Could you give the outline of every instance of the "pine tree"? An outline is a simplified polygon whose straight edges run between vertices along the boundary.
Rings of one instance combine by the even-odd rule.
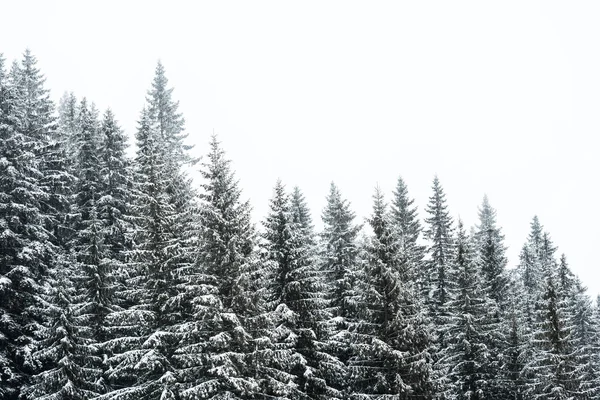
[[[51,323],[40,332],[42,337],[39,350],[33,353],[33,357],[45,366],[42,371],[32,377],[32,384],[23,390],[26,399],[65,399],[90,399],[95,397],[104,389],[99,377],[102,371],[91,363],[89,359],[97,359],[98,350],[87,319],[81,317],[81,305],[73,277],[80,274],[72,265],[78,265],[67,257],[62,258],[52,271],[51,278],[52,285],[47,294],[40,295],[47,300],[44,304],[46,314],[51,317]]]
[[[499,328],[505,332],[506,340],[506,345],[500,359],[502,367],[499,372],[502,374],[496,380],[502,379],[503,387],[500,393],[505,395],[507,399],[520,400],[524,399],[524,393],[526,389],[523,371],[527,360],[531,358],[531,348],[528,342],[529,338],[526,329],[527,323],[523,313],[522,307],[523,285],[517,276],[510,276],[508,294],[511,300],[508,305],[504,319]]]
[[[367,280],[363,295],[366,312],[362,321],[358,324],[353,345],[355,354],[350,360],[351,376],[349,382],[353,387],[351,398],[364,399],[373,397],[394,399],[429,398],[433,397],[433,387],[431,379],[431,359],[428,352],[431,339],[427,329],[429,323],[417,295],[417,290],[414,282],[406,278],[410,276],[408,259],[402,254],[381,193],[377,187],[374,197],[373,212],[369,222],[374,234],[368,249]]]
[[[431,308],[436,311],[441,310],[450,299],[449,294],[452,288],[449,278],[454,257],[453,221],[449,214],[445,194],[436,175],[433,182],[433,194],[430,198],[426,211],[429,216],[425,221],[428,225],[424,236],[429,240],[430,244],[428,251],[430,256],[424,286],[426,290],[425,297]]]
[[[485,286],[490,296],[495,302],[500,309],[504,308],[504,302],[506,301],[507,279],[505,270],[507,262],[505,254],[504,237],[496,223],[496,210],[492,208],[487,197],[488,196],[484,196],[483,202],[479,210],[479,225],[477,226],[476,237],[478,244],[478,255],[480,266],[485,278]]]
[[[532,340],[536,350],[532,359],[525,367],[529,379],[527,393],[530,398],[537,399],[569,399],[577,394],[579,387],[579,377],[576,373],[576,357],[574,345],[572,338],[572,325],[564,302],[557,288],[554,270],[547,269],[543,272],[545,276],[542,288],[542,293],[536,305],[537,318],[532,335]]]
[[[176,391],[175,384],[176,380],[172,357],[179,337],[168,328],[180,320],[177,307],[173,307],[173,300],[178,298],[178,280],[174,273],[177,267],[176,256],[171,252],[174,239],[173,228],[174,211],[164,190],[170,178],[166,171],[162,148],[163,144],[158,135],[156,127],[148,112],[143,110],[136,135],[138,149],[135,161],[135,186],[134,211],[136,218],[135,246],[132,253],[133,263],[130,268],[129,285],[120,295],[131,304],[127,309],[114,311],[107,316],[107,325],[119,336],[106,344],[106,349],[113,354],[109,360],[110,368],[107,372],[107,377],[114,390],[100,398],[105,399],[135,399],[174,398]]]
[[[348,396],[347,389],[348,372],[347,368],[348,362],[352,354],[350,348],[352,331],[358,321],[359,314],[360,294],[356,287],[359,280],[359,273],[358,246],[357,239],[361,226],[354,223],[355,213],[351,211],[349,202],[341,197],[339,189],[332,182],[327,200],[327,204],[322,214],[324,230],[321,235],[322,247],[320,256],[322,264],[321,270],[326,282],[328,282],[326,297],[330,319],[327,324],[328,330],[328,351],[332,358],[323,365],[323,370],[329,384],[342,396]]]
[[[281,372],[279,379],[268,379],[266,390],[267,395],[293,399],[310,398],[319,398],[326,395],[326,388],[317,368],[315,341],[317,338],[313,321],[317,320],[321,303],[311,240],[310,221],[298,193],[291,200],[282,182],[278,181],[275,187],[268,215],[264,222],[263,249],[265,260],[271,270],[269,293],[270,308],[274,325],[272,333],[276,349],[280,350],[278,359],[273,360],[273,368]],[[286,380],[286,376],[293,379],[286,386],[280,384]]]
[[[424,281],[423,273],[425,252],[425,246],[418,244],[422,229],[418,218],[417,209],[414,205],[414,200],[409,198],[407,186],[400,176],[393,194],[393,200],[391,206],[392,223],[397,231],[398,240],[400,241],[401,250],[414,270],[414,279],[418,279],[420,283]]]
[[[175,358],[181,366],[179,376],[183,383],[182,397],[187,398],[214,398],[245,399],[256,398],[259,387],[253,362],[257,355],[253,353],[260,341],[264,341],[255,330],[255,318],[262,313],[261,300],[256,294],[248,276],[256,267],[256,233],[250,217],[250,204],[240,200],[241,191],[217,138],[213,135],[210,145],[210,151],[201,171],[204,181],[200,195],[201,205],[201,232],[197,264],[182,272],[185,288],[195,309],[190,310],[189,319],[184,327],[183,345],[176,351]]]
[[[428,249],[429,259],[427,260],[423,282],[423,296],[428,307],[429,314],[433,325],[432,330],[436,335],[432,350],[435,366],[435,379],[442,393],[446,393],[445,378],[447,374],[447,366],[440,361],[446,358],[445,353],[449,343],[448,327],[452,316],[449,306],[454,288],[453,276],[455,255],[455,246],[453,234],[453,222],[448,210],[445,193],[436,175],[433,182],[433,194],[430,198],[426,210],[428,216],[425,220],[427,227],[424,233],[430,244]]]
[[[0,142],[0,246],[3,250],[0,255],[0,394],[7,399],[16,399],[21,388],[27,383],[28,377],[37,368],[31,355],[36,348],[35,333],[42,329],[43,317],[37,308],[39,301],[37,294],[41,292],[49,267],[54,257],[55,249],[50,240],[47,217],[43,214],[44,202],[48,197],[44,182],[42,155],[52,128],[53,105],[44,86],[44,79],[36,65],[37,59],[27,50],[21,64],[14,63],[8,76],[4,71],[4,66],[0,65]]]
[[[490,380],[494,379],[494,373],[490,367],[490,350],[488,346],[492,328],[489,312],[490,300],[482,282],[481,272],[475,261],[476,257],[463,228],[462,221],[459,221],[456,245],[456,291],[455,298],[449,303],[453,315],[448,333],[450,337],[450,342],[446,357],[442,362],[449,365],[449,379],[453,398],[474,400],[494,397],[494,393],[490,385]]]

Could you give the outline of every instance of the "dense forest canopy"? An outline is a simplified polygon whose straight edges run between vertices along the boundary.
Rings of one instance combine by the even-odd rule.
[[[184,119],[162,63],[157,66],[139,115],[133,151],[112,110],[98,110],[91,100],[68,93],[55,106],[34,55],[28,49],[20,60],[9,63],[0,55],[0,399],[316,399],[594,399],[600,396],[600,311],[539,219],[533,216],[517,265],[508,265],[504,235],[491,200],[483,195],[476,225],[468,228],[450,210],[442,182],[433,176],[429,201],[423,210],[417,210],[406,183],[400,176],[392,194],[375,187],[371,215],[363,222],[338,187],[332,182],[322,214],[313,217],[301,188],[275,182],[267,213],[256,227],[232,165],[216,135],[203,149],[188,147]],[[189,178],[189,169],[201,171],[199,183]],[[322,220],[318,232],[313,218]]]

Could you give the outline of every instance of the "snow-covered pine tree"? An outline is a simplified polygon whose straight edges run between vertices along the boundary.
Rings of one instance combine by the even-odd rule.
[[[415,282],[406,278],[411,276],[409,261],[402,253],[381,192],[377,187],[374,196],[373,212],[369,221],[374,234],[368,247],[368,260],[366,274],[366,286],[363,293],[363,300],[366,313],[357,325],[353,343],[354,353],[349,363],[351,374],[348,384],[352,386],[351,398],[359,399],[378,398],[394,399],[433,398],[434,390],[431,379],[431,358],[429,353],[431,337],[427,330],[429,322],[418,296]]]
[[[476,227],[474,235],[475,251],[475,260],[478,264],[483,277],[481,282],[486,293],[486,297],[492,300],[486,307],[492,320],[488,322],[497,327],[487,333],[485,344],[489,352],[487,363],[488,372],[502,370],[501,359],[507,343],[506,333],[510,332],[498,328],[504,325],[505,312],[508,307],[509,299],[507,295],[508,287],[508,277],[506,269],[507,259],[505,255],[504,236],[497,225],[496,216],[496,211],[490,204],[486,194],[479,210],[479,223]],[[487,382],[488,398],[504,398],[508,395],[503,390],[507,388],[499,375],[491,373]]]
[[[577,374],[577,361],[572,332],[573,327],[568,310],[557,285],[556,266],[553,257],[554,248],[551,244],[548,234],[544,234],[541,246],[542,270],[544,277],[541,294],[536,304],[536,320],[533,331],[530,336],[534,349],[533,357],[524,368],[525,375],[528,379],[526,395],[533,399],[569,399],[577,395],[579,391],[579,374]]]
[[[169,177],[165,190],[168,195],[169,202],[174,208],[173,232],[180,238],[175,242],[186,248],[193,245],[189,242],[195,234],[195,226],[199,223],[195,220],[196,194],[191,185],[191,180],[187,175],[184,168],[195,164],[196,160],[187,153],[193,146],[184,144],[187,135],[184,131],[185,122],[182,114],[178,112],[179,103],[172,99],[173,88],[169,88],[164,66],[159,61],[156,67],[155,76],[146,97],[147,109],[150,117],[155,125],[157,138],[162,144],[161,150],[164,154],[164,166],[165,172]],[[193,262],[187,249],[182,248],[178,250],[181,263],[189,263]]]
[[[424,274],[423,265],[426,248],[418,242],[422,231],[420,222],[418,218],[417,208],[414,204],[414,199],[409,198],[408,189],[403,179],[399,177],[393,196],[391,207],[391,221],[397,232],[396,234],[400,243],[401,250],[414,270],[415,275],[413,279],[417,279],[419,283],[419,290],[423,289],[421,283],[424,279],[422,275]]]
[[[93,339],[100,342],[106,339],[105,324],[106,315],[112,311],[112,287],[113,273],[106,260],[103,235],[104,231],[104,225],[99,215],[98,204],[103,188],[100,153],[101,139],[99,135],[99,122],[93,106],[89,107],[85,98],[81,102],[79,109],[79,131],[76,135],[75,140],[77,155],[75,166],[78,173],[78,178],[75,190],[74,209],[76,215],[75,226],[76,234],[73,247],[77,256],[77,260],[81,268],[81,281],[77,282],[80,298],[83,304],[79,318],[87,318],[91,328]]]
[[[313,257],[313,247],[307,232],[307,226],[301,223],[306,216],[299,208],[294,206],[282,182],[277,180],[268,215],[263,223],[262,246],[263,256],[270,272],[269,283],[269,308],[273,325],[271,334],[275,352],[268,367],[276,373],[270,375],[266,382],[265,395],[291,399],[318,398],[325,395],[319,371],[314,369],[314,360],[310,359],[314,351],[312,339],[316,337],[312,324],[317,318],[320,302],[319,289]]]
[[[124,267],[127,255],[131,249],[131,238],[130,238],[132,219],[130,215],[131,190],[133,185],[132,178],[131,164],[126,155],[127,145],[127,138],[119,126],[112,111],[108,109],[104,114],[100,129],[101,144],[99,149],[101,166],[102,183],[100,197],[98,201],[99,215],[104,224],[103,236],[106,255],[112,264],[111,269],[115,271]]]
[[[69,171],[74,174],[72,170],[77,154],[75,140],[77,133],[79,130],[79,103],[77,98],[73,92],[68,93],[64,93],[59,103],[58,110],[58,117],[57,136],[59,141],[63,143],[67,157],[70,163],[67,164],[70,166]]]
[[[434,314],[440,315],[440,312],[449,300],[451,300],[449,294],[452,289],[452,283],[450,277],[453,268],[452,264],[455,258],[455,247],[453,233],[453,222],[448,210],[447,202],[445,194],[437,176],[433,180],[433,194],[430,198],[426,210],[428,216],[425,221],[428,226],[424,233],[430,244],[428,249],[429,257],[424,285],[425,289],[425,300]]]
[[[488,292],[491,299],[493,299],[500,309],[504,309],[504,302],[508,300],[506,295],[507,285],[506,267],[507,261],[505,254],[504,237],[496,221],[496,211],[490,204],[487,196],[484,197],[482,204],[479,210],[479,223],[476,228],[476,235],[478,260],[485,279],[484,282],[485,288]]]
[[[299,312],[300,320],[298,326],[299,335],[297,345],[298,350],[306,361],[305,371],[298,375],[300,386],[306,395],[313,399],[332,399],[341,394],[328,385],[323,372],[324,366],[331,364],[332,359],[326,352],[326,323],[328,316],[325,310],[327,303],[325,297],[326,282],[320,277],[319,264],[317,257],[316,239],[309,208],[300,189],[296,185],[292,192],[290,200],[292,220],[300,247],[304,255],[298,260],[297,269],[305,269],[306,282],[310,282],[310,289],[314,292],[306,297],[312,297],[312,304],[303,312]]]
[[[495,387],[489,383],[496,377],[495,371],[491,371],[491,356],[488,344],[493,333],[492,329],[498,327],[493,325],[489,308],[492,302],[484,285],[481,271],[476,262],[476,249],[473,249],[463,227],[462,221],[459,220],[456,242],[456,292],[454,298],[449,304],[452,316],[448,332],[449,338],[449,346],[442,363],[448,365],[448,379],[450,383],[450,398],[476,400],[480,399],[495,398],[498,394],[494,393]]]
[[[445,351],[448,346],[448,338],[447,331],[451,315],[448,305],[451,300],[454,289],[453,274],[455,257],[455,250],[453,221],[449,213],[445,194],[437,176],[433,180],[433,193],[426,208],[428,217],[425,219],[426,227],[424,234],[429,243],[428,251],[429,259],[425,262],[423,285],[423,297],[428,308],[430,317],[433,324],[432,329],[436,336],[432,351],[435,364],[434,368],[435,377],[443,391],[445,377],[447,373],[445,366],[437,362],[445,358]]]
[[[80,297],[73,278],[79,276],[78,265],[70,256],[62,255],[50,273],[50,287],[46,289],[46,293],[40,294],[44,301],[44,313],[50,317],[50,323],[39,332],[42,338],[39,349],[33,353],[33,357],[44,367],[40,372],[32,377],[30,385],[24,389],[24,398],[34,400],[49,400],[92,399],[104,390],[102,383],[99,379],[102,371],[91,363],[89,359],[97,359],[98,348],[92,334],[88,319],[80,317],[81,309],[78,298]]]
[[[0,395],[5,399],[16,399],[35,368],[31,355],[36,348],[34,334],[42,328],[43,316],[36,307],[38,303],[37,294],[41,292],[50,265],[54,258],[55,249],[50,240],[47,217],[43,213],[43,203],[48,197],[44,184],[42,155],[53,124],[53,105],[44,86],[44,79],[36,65],[37,59],[27,49],[21,63],[14,62],[10,73],[6,75],[2,59],[0,71],[0,246],[3,250],[0,254]]]
[[[578,398],[587,399],[596,398],[600,393],[600,370],[598,370],[600,357],[598,349],[599,330],[595,323],[593,310],[591,302],[582,283],[572,272],[568,264],[566,256],[561,254],[557,272],[557,290],[561,298],[561,303],[572,325],[571,332],[575,357],[575,375],[579,378]]]
[[[179,272],[183,279],[182,297],[187,298],[192,306],[187,319],[182,327],[183,340],[174,357],[179,368],[178,376],[182,383],[181,397],[193,399],[250,399],[259,397],[259,375],[254,362],[257,356],[254,352],[264,332],[256,331],[256,320],[264,311],[259,292],[255,292],[256,287],[251,276],[257,267],[256,232],[251,220],[249,202],[241,202],[241,193],[228,159],[214,135],[210,143],[210,149],[201,170],[203,181],[200,194],[201,225],[197,264]]]
[[[359,280],[358,249],[357,237],[362,227],[354,223],[355,215],[351,209],[348,201],[342,198],[341,194],[336,185],[332,182],[327,199],[327,203],[322,215],[324,229],[321,235],[321,270],[325,280],[328,284],[326,298],[328,302],[327,309],[330,318],[327,324],[328,330],[327,347],[332,359],[323,364],[323,372],[330,386],[336,390],[342,396],[348,396],[348,375],[347,366],[351,353],[351,332],[358,320],[358,314],[360,299],[360,293],[356,286]]]
[[[107,377],[114,390],[99,398],[104,399],[174,399],[177,391],[172,356],[176,348],[178,337],[170,328],[181,320],[178,309],[173,309],[173,300],[178,298],[178,280],[174,272],[179,265],[172,251],[174,239],[173,226],[174,210],[164,189],[170,179],[165,166],[163,143],[157,132],[155,122],[145,108],[141,116],[136,134],[137,150],[135,162],[133,209],[136,219],[135,244],[132,257],[133,261],[129,268],[128,286],[119,294],[130,304],[128,308],[114,311],[107,316],[107,324],[117,337],[107,342],[104,347],[113,354],[108,361],[110,368],[107,372]]]
[[[501,366],[500,375],[496,375],[496,381],[502,381],[502,389],[500,393],[505,395],[505,398],[513,400],[524,400],[525,384],[523,370],[526,362],[531,356],[531,347],[528,342],[529,338],[526,334],[526,329],[527,324],[522,307],[523,303],[522,299],[524,290],[521,279],[514,273],[509,276],[508,295],[510,300],[507,306],[504,318],[500,327],[505,333],[506,344],[500,359],[502,367]]]
[[[132,249],[132,236],[134,219],[132,215],[132,202],[133,176],[130,161],[126,154],[127,144],[127,138],[119,126],[111,110],[107,110],[104,114],[100,127],[99,137],[100,141],[99,154],[101,182],[98,203],[98,216],[102,223],[102,235],[105,266],[112,276],[107,289],[112,293],[111,304],[113,311],[119,307],[126,308],[131,304],[131,299],[126,299],[122,295],[127,292],[126,287],[130,271],[129,261]],[[105,341],[119,336],[118,328],[105,325]]]

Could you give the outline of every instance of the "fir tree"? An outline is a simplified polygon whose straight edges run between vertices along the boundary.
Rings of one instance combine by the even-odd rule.
[[[452,315],[449,306],[454,288],[453,276],[455,256],[455,246],[453,234],[453,222],[448,210],[445,193],[436,175],[433,182],[433,194],[430,198],[426,210],[428,216],[425,220],[427,227],[424,233],[430,244],[428,249],[429,257],[426,264],[423,286],[424,290],[423,294],[433,324],[432,329],[436,336],[432,349],[435,366],[435,379],[443,392],[445,392],[444,383],[447,372],[447,365],[440,361],[446,358],[445,354],[450,339],[447,332]]]
[[[362,226],[354,224],[355,213],[351,211],[349,202],[341,197],[339,189],[332,182],[327,200],[327,204],[322,215],[324,230],[321,236],[322,243],[321,258],[322,265],[321,270],[328,283],[326,297],[330,319],[328,323],[328,352],[333,358],[323,365],[323,370],[329,383],[342,396],[349,396],[346,392],[348,376],[347,365],[352,353],[350,349],[351,337],[351,332],[358,322],[360,298],[360,292],[356,288],[359,278],[358,249],[357,236]]]
[[[410,274],[406,257],[402,254],[388,215],[382,194],[377,187],[374,197],[373,212],[369,222],[374,234],[368,249],[367,279],[363,300],[366,310],[363,321],[358,324],[353,346],[356,354],[350,361],[351,378],[350,383],[353,387],[352,398],[362,399],[374,397],[394,399],[429,398],[433,397],[433,388],[431,380],[431,359],[428,353],[431,338],[427,331],[428,321],[416,294],[417,290],[412,280],[406,279]]]
[[[527,364],[525,368],[529,378],[527,394],[531,399],[568,399],[576,395],[579,389],[579,378],[576,373],[576,357],[572,339],[572,326],[565,305],[557,288],[553,271],[548,269],[544,273],[543,291],[536,305],[537,319],[531,337],[536,350],[533,359]]]
[[[490,206],[487,196],[484,196],[483,202],[479,210],[479,225],[477,226],[476,237],[478,245],[478,255],[480,266],[484,276],[486,289],[491,297],[502,310],[506,300],[507,280],[505,272],[507,261],[505,254],[504,237],[496,223],[496,210]]]
[[[425,247],[419,244],[419,241],[422,229],[418,218],[417,209],[414,205],[414,200],[409,198],[407,186],[400,176],[393,194],[393,200],[391,204],[391,209],[392,223],[397,231],[397,236],[400,243],[401,250],[414,270],[414,279],[418,279],[421,283],[425,278],[421,276],[424,272],[423,265],[425,254]]]
[[[284,185],[278,180],[271,200],[269,213],[264,223],[263,246],[265,257],[271,271],[270,284],[270,308],[275,326],[272,332],[275,348],[281,350],[281,359],[274,360],[274,368],[283,372],[281,378],[268,380],[266,391],[268,395],[294,399],[326,397],[326,388],[319,371],[314,367],[318,364],[315,343],[317,337],[313,323],[317,318],[321,304],[311,241],[310,221],[298,193],[291,199],[285,191]],[[285,388],[281,384],[287,375],[294,378]]]
[[[449,293],[452,289],[449,277],[451,270],[454,257],[453,221],[449,214],[448,207],[446,203],[446,196],[436,175],[433,182],[433,194],[430,198],[426,211],[429,217],[425,220],[428,226],[425,232],[425,237],[429,240],[430,244],[428,251],[430,256],[427,269],[427,273],[424,284],[426,291],[426,299],[431,306],[436,311],[443,307],[450,300]]]
[[[181,319],[176,310],[172,308],[172,299],[177,299],[177,280],[174,273],[177,266],[171,251],[174,238],[172,231],[174,215],[173,209],[164,190],[170,178],[165,169],[161,141],[150,115],[144,110],[141,116],[136,137],[138,150],[135,161],[135,186],[134,211],[136,219],[135,245],[132,256],[134,261],[130,273],[129,285],[121,295],[131,304],[126,310],[116,310],[107,316],[107,323],[114,331],[119,331],[118,337],[108,342],[105,347],[113,354],[109,361],[110,368],[107,373],[111,386],[116,389],[101,398],[106,399],[135,399],[174,398],[176,392],[175,385],[176,380],[172,357],[177,343],[177,336],[168,328]]]
[[[204,181],[200,195],[202,225],[197,264],[188,270],[181,271],[186,291],[195,307],[190,311],[182,346],[176,351],[175,358],[183,366],[179,374],[183,384],[182,396],[186,398],[233,398],[243,399],[256,398],[259,387],[253,362],[257,355],[253,353],[261,339],[257,332],[250,330],[255,327],[254,319],[261,314],[261,299],[254,293],[248,276],[256,267],[256,234],[250,219],[250,204],[241,200],[241,191],[217,138],[213,136],[210,145],[210,151],[201,171]]]
[[[451,325],[448,331],[450,344],[448,349],[446,358],[443,362],[449,365],[449,372],[448,379],[451,384],[452,398],[474,400],[494,397],[494,393],[490,385],[490,380],[496,378],[490,368],[490,350],[488,346],[491,332],[491,322],[489,316],[489,309],[490,301],[481,278],[481,271],[476,265],[474,252],[466,235],[461,221],[459,221],[456,248],[456,294],[454,300],[449,303],[453,316]]]
[[[49,267],[54,257],[54,247],[50,241],[47,218],[43,213],[44,203],[48,197],[44,182],[42,155],[52,128],[53,105],[44,86],[44,79],[36,65],[37,59],[27,50],[21,64],[14,63],[8,76],[0,64],[0,146],[0,246],[3,250],[0,254],[0,394],[7,399],[17,399],[20,390],[36,367],[31,357],[32,352],[36,349],[34,334],[42,329],[43,316],[36,307],[39,303],[37,294],[41,292]]]
[[[61,400],[80,399],[92,399],[102,392],[104,388],[99,378],[102,371],[97,367],[98,362],[90,363],[90,360],[97,360],[98,349],[90,329],[89,321],[85,317],[81,318],[82,310],[74,280],[80,273],[69,265],[77,265],[68,258],[62,258],[51,274],[52,287],[48,289],[49,294],[41,294],[47,300],[44,304],[46,314],[51,317],[51,323],[40,332],[42,337],[39,350],[33,353],[34,358],[44,365],[44,369],[32,378],[32,384],[24,390],[25,398],[38,400],[53,399]]]

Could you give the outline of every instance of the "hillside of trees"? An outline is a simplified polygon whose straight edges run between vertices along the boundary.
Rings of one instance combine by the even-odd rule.
[[[402,177],[392,194],[374,190],[372,214],[365,222],[357,219],[350,202],[332,182],[322,214],[323,231],[316,232],[302,189],[275,182],[268,213],[256,227],[230,162],[216,135],[202,151],[187,147],[184,120],[162,64],[158,64],[141,111],[135,136],[135,156],[128,157],[128,139],[111,110],[99,111],[92,101],[67,93],[55,107],[34,55],[29,51],[10,65],[0,54],[0,399],[79,400],[287,399],[291,400],[494,399],[600,399],[600,310],[535,216],[517,266],[508,265],[502,230],[487,196],[480,205],[478,225],[467,228],[448,208],[442,183],[434,177],[428,207],[418,211]],[[202,179],[195,183],[185,171],[199,169]]]

